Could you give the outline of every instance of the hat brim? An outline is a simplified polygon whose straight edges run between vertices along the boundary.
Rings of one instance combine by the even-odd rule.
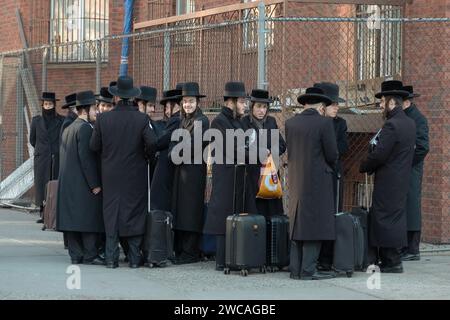
[[[309,101],[313,100],[318,101],[313,103],[313,104],[322,102],[323,103],[327,106],[331,105],[332,104],[332,100],[328,97],[324,95],[320,94],[317,94],[312,93],[308,94],[304,94],[298,97],[297,101],[302,105],[308,104]]]
[[[224,100],[226,100],[230,98],[244,98],[249,99],[251,98],[248,94],[244,93],[233,93],[235,94],[225,95],[224,96]]]
[[[41,98],[40,101],[60,101],[60,99],[55,99],[45,98]]]
[[[119,90],[117,86],[113,86],[108,88],[108,91],[111,95],[120,97],[121,98],[125,98],[129,99],[130,98],[134,98],[140,95],[141,94],[141,90],[139,88],[133,87],[132,89],[128,90]]]
[[[169,97],[161,99],[159,103],[162,105],[165,105],[167,102],[172,101],[180,101],[182,97],[183,96],[172,96],[174,97]]]
[[[422,95],[415,93],[411,94],[408,96],[408,99],[411,99],[420,97]]]
[[[205,95],[196,95],[186,94],[184,95],[180,95],[180,98],[187,97],[191,97],[204,98],[207,96]]]
[[[401,90],[392,90],[388,91],[383,91],[376,94],[375,93],[375,97],[378,99],[380,99],[384,96],[399,96],[403,98],[407,98],[410,94],[409,92]]]
[[[65,109],[72,107],[75,107],[76,103],[74,102],[72,102],[70,103],[65,104],[60,108]]]
[[[113,103],[113,99],[112,98],[108,98],[98,95],[96,95],[96,101],[101,102],[109,103]]]
[[[271,99],[258,98],[254,97],[250,97],[250,101],[253,102],[265,103],[268,104],[273,103],[273,100]]]

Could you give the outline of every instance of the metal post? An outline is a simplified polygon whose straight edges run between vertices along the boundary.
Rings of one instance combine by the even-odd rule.
[[[3,79],[3,68],[4,56],[0,54],[0,181],[2,181],[2,164],[3,152],[2,148],[3,142],[3,103],[2,99],[3,95],[3,88],[4,84]]]
[[[170,40],[170,36],[169,32],[165,32],[164,35],[164,57],[163,78],[164,76],[163,84],[164,90],[169,90],[170,88]]]
[[[46,92],[47,90],[47,70],[48,52],[48,48],[44,48],[42,56],[42,92]]]
[[[102,52],[102,44],[101,40],[97,40],[96,43],[96,93],[99,93],[101,88],[101,72]]]
[[[22,165],[23,161],[23,153],[24,141],[23,137],[24,133],[24,105],[23,92],[24,90],[20,73],[21,65],[22,67],[25,61],[25,57],[23,54],[21,57],[20,66],[17,70],[16,91],[16,134],[17,132],[16,139],[16,168]]]
[[[265,62],[266,64],[265,53],[265,32],[266,34],[265,25],[265,19],[266,21],[265,12],[265,6],[263,1],[260,1],[258,5],[258,26],[257,30],[258,34],[258,72],[257,85],[258,89],[266,89],[266,69]]]

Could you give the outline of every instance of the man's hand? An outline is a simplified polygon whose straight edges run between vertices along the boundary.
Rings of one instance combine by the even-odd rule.
[[[99,194],[101,191],[101,187],[97,187],[93,189],[92,188],[92,193],[95,195]]]

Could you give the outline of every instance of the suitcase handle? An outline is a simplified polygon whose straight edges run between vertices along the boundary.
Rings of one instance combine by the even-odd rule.
[[[341,175],[338,171],[336,174],[337,178],[337,183],[336,200],[336,214],[334,215],[338,216],[339,214],[340,196],[340,183]]]
[[[244,171],[243,196],[243,210],[245,210],[245,206],[246,186],[246,165],[244,164],[236,164],[234,168],[234,173],[233,192],[233,214],[235,215],[239,214],[237,211],[236,205],[237,199],[236,187],[237,175],[237,168],[240,167],[244,167]]]

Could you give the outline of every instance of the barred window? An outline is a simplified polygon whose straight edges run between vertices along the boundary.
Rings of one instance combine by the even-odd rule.
[[[106,37],[109,33],[109,0],[51,0],[50,42],[53,46],[50,57],[50,62],[88,62],[96,60],[96,45],[95,41],[88,41]],[[108,54],[108,49],[105,41],[103,41],[101,50],[102,54],[102,60],[106,61]]]
[[[244,20],[250,20],[248,21],[244,21],[243,28],[243,47],[246,49],[256,49],[258,46],[258,21],[249,21],[254,19],[258,19],[259,12],[257,7],[254,8],[245,10],[244,15]],[[265,37],[265,48],[269,48],[273,46],[274,40],[274,21],[266,21],[265,26],[266,30]],[[276,6],[272,5],[266,8],[266,16],[270,17],[274,16]],[[244,0],[244,3],[256,2],[260,0]]]
[[[357,45],[358,67],[358,80],[365,80],[383,77],[392,77],[400,73],[401,69],[402,43],[402,23],[398,22],[380,21],[375,20],[378,18],[401,18],[401,11],[400,7],[387,5],[358,5],[358,17],[369,18],[370,21],[357,23]]]

